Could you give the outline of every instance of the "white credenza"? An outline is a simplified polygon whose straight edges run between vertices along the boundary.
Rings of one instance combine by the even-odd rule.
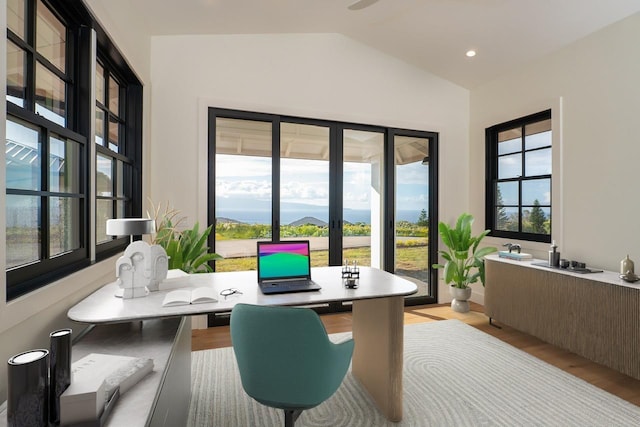
[[[500,322],[635,378],[640,380],[640,283],[627,283],[620,279],[618,273],[608,271],[584,274],[532,265],[541,260],[525,261],[516,261],[499,258],[496,254],[485,258],[486,271],[485,290],[485,314],[491,319]]]

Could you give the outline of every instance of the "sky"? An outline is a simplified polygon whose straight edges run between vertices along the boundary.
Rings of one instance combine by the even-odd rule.
[[[216,195],[218,199],[241,198],[249,197],[255,199],[268,201],[271,197],[271,159],[263,157],[216,155]],[[281,203],[301,203],[318,206],[328,206],[329,194],[329,162],[320,160],[281,159]],[[405,210],[423,210],[428,206],[428,191],[427,187],[428,167],[418,162],[399,167],[397,171],[397,204]],[[343,185],[344,207],[349,209],[368,210],[370,206],[372,189],[371,180],[371,165],[367,163],[344,163],[343,168]]]
[[[552,170],[551,157],[551,131],[530,135],[525,138],[525,149],[530,151],[525,152],[525,176],[550,175]],[[522,145],[521,138],[500,142],[499,148],[498,179],[516,178],[522,176]],[[523,181],[522,205],[532,205],[536,199],[543,205],[549,205],[551,201],[551,183],[549,178]],[[508,205],[518,205],[518,182],[499,183],[503,204]]]

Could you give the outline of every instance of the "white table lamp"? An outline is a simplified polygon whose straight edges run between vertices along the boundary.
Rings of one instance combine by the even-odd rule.
[[[155,221],[151,219],[139,218],[121,218],[117,219],[109,219],[106,223],[106,234],[112,236],[123,236],[130,235],[130,242],[133,242],[133,236],[138,235],[151,234],[155,232]]]
[[[168,258],[164,249],[158,245],[150,245],[142,241],[133,241],[133,235],[151,234],[155,232],[155,223],[153,219],[135,218],[123,218],[119,219],[108,219],[106,225],[106,234],[114,236],[130,236],[131,242],[125,250],[124,255],[119,258],[116,263],[116,274],[119,284],[122,289],[122,297],[126,299],[146,296],[149,291],[157,291],[160,282],[167,277],[168,265]]]

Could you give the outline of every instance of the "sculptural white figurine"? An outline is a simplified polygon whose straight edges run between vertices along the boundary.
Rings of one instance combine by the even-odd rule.
[[[153,292],[159,290],[159,285],[162,280],[166,279],[168,271],[168,257],[163,247],[159,245],[150,245],[150,253],[151,273],[152,273],[150,282],[147,286],[149,291]]]
[[[157,291],[159,283],[166,278],[168,267],[168,259],[166,253],[162,247],[158,245],[151,246],[145,242],[141,241],[135,241],[126,248],[124,255],[120,257],[116,263],[116,274],[119,285],[123,290],[122,297],[126,299],[130,298],[145,297],[148,291]]]
[[[119,285],[122,290],[122,298],[133,298],[133,292],[132,288],[133,284],[133,266],[130,258],[122,256],[116,261],[116,275]]]

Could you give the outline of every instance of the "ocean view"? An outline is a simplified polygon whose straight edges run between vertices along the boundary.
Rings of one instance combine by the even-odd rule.
[[[229,219],[249,224],[269,224],[271,221],[271,212],[266,210],[217,209],[216,213],[216,217]],[[328,213],[326,208],[322,209],[311,209],[291,210],[281,211],[281,220],[282,224],[287,225],[305,217],[313,217],[325,222],[328,222]],[[371,220],[369,210],[344,210],[344,220],[353,223],[360,223],[370,224]],[[421,211],[407,210],[402,210],[397,212],[397,221],[408,221],[414,224],[418,219]]]

